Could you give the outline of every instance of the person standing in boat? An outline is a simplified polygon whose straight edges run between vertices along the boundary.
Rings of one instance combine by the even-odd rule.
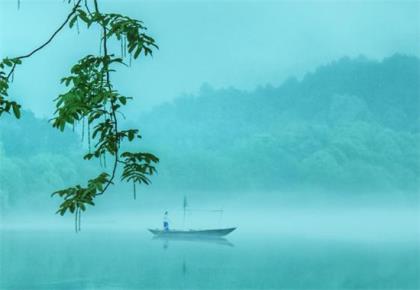
[[[163,225],[164,231],[169,231],[169,222],[168,211],[165,211],[163,221]]]

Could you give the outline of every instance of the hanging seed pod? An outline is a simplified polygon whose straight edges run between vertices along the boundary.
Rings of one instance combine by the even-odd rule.
[[[85,120],[83,117],[82,122],[82,134],[81,141],[83,144],[84,140],[84,135],[85,127],[84,129],[85,125]]]
[[[120,42],[121,47],[120,50],[121,48],[120,54],[121,52],[121,58],[124,58],[124,54],[123,43],[123,37],[121,37]]]
[[[128,56],[127,55],[127,39],[126,35],[123,36],[124,42],[124,57]]]
[[[76,22],[77,33],[80,34],[79,21],[77,17]]]
[[[20,1],[21,0],[17,0],[17,9],[20,10],[20,3],[21,5]]]
[[[136,199],[136,185],[134,180],[133,182],[133,197],[135,201]]]
[[[76,234],[78,231],[78,213],[77,215],[78,211],[76,207],[75,216],[75,230]]]
[[[79,207],[78,212],[79,210],[78,217],[78,232],[82,231],[81,230],[81,210]]]
[[[90,128],[90,124],[88,121],[88,148],[90,154],[91,152],[91,137]]]

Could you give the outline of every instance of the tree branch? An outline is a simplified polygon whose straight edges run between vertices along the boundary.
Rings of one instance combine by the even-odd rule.
[[[67,24],[71,17],[76,11],[78,7],[79,7],[82,0],[78,0],[78,1],[73,8],[71,12],[70,12],[65,20],[51,36],[46,42],[29,53],[28,54],[17,57],[14,59],[22,59],[31,57],[34,54],[42,49],[50,43],[56,36],[65,26]],[[15,69],[16,65],[15,62],[6,78],[8,81]]]
[[[114,106],[115,102],[111,99],[111,116],[113,120],[114,126],[114,131],[116,138],[115,143],[116,141],[115,152],[115,157],[112,171],[111,176],[104,188],[101,192],[95,195],[102,195],[113,182],[115,178],[116,171],[119,160],[119,155],[118,157],[119,150],[118,145],[119,147],[118,132],[118,122]],[[111,89],[110,79],[109,64],[107,58],[108,54],[107,41],[107,31],[106,24],[101,20],[101,24],[103,32],[103,47],[105,60],[104,64],[106,75],[106,85],[108,89],[109,93],[112,93],[112,87]],[[98,5],[97,0],[94,0],[95,11],[99,16],[100,14]]]

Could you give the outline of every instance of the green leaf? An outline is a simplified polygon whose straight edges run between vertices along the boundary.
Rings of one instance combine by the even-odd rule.
[[[84,22],[88,24],[90,23],[90,19],[88,18],[86,14],[83,10],[79,10],[79,16]]]
[[[78,15],[77,17],[77,15],[75,16],[71,19],[69,23],[69,27],[72,28],[77,20]]]
[[[136,59],[138,57],[142,50],[143,46],[140,44],[137,48],[134,54],[134,59]]]
[[[10,103],[12,102],[6,101],[4,110],[7,112],[9,112],[12,104]]]
[[[118,98],[120,99],[118,100],[122,103],[120,104],[126,105],[127,101],[127,98],[122,96]]]
[[[17,58],[15,58],[11,60],[16,64],[21,64],[22,63],[21,59]]]
[[[21,105],[16,104],[18,103],[12,102],[12,106],[13,112],[16,118],[19,119],[21,117],[20,106]]]
[[[83,158],[86,160],[89,160],[94,157],[94,154],[90,153],[86,154]]]
[[[10,59],[6,58],[3,60],[3,63],[10,67],[13,66],[13,63]]]
[[[129,141],[132,141],[133,140],[135,136],[135,132],[133,130],[129,130],[128,133],[128,137]]]

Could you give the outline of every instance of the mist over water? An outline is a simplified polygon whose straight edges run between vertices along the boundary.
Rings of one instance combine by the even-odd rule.
[[[177,204],[174,197],[158,203],[146,198],[119,205],[112,212],[108,209],[94,210],[82,218],[82,232],[74,233],[74,223],[71,217],[58,218],[52,215],[13,215],[2,220],[1,256],[1,288],[8,289],[254,289],[413,289],[419,288],[420,254],[420,218],[418,204],[403,202],[384,202],[379,204],[373,199],[354,200],[335,198],[330,198],[328,203],[308,199],[306,204],[297,203],[297,198],[278,198],[252,203],[253,194],[244,197],[240,203],[236,200],[215,201],[191,199],[191,209],[184,218],[180,200]],[[147,228],[160,228],[163,214],[162,209],[169,210],[171,229],[188,229],[217,228],[234,226],[238,229],[226,237],[215,239],[175,239],[155,238],[148,232]],[[222,203],[224,211],[222,216],[217,212],[206,211],[220,208]]]
[[[161,47],[152,59],[143,59],[111,76],[127,97],[134,97],[119,124],[121,129],[138,128],[142,136],[139,143],[126,145],[123,149],[155,153],[160,159],[151,186],[139,186],[134,193],[132,184],[118,181],[81,214],[80,228],[73,214],[55,215],[61,200],[51,195],[54,191],[85,182],[100,172],[111,170],[111,155],[100,162],[82,160],[90,146],[80,125],[61,132],[51,128],[52,99],[65,90],[58,81],[82,55],[96,53],[95,30],[83,31],[77,36],[66,30],[52,45],[18,69],[9,93],[24,106],[20,121],[5,113],[0,118],[0,289],[87,289],[420,289],[420,114],[419,3],[414,1],[391,2],[251,1],[104,1],[103,8],[143,19]],[[19,12],[14,1],[0,1],[0,58],[18,55],[36,45],[67,12],[69,4],[23,0]],[[168,211],[169,229],[181,231],[237,228],[225,237],[155,237],[148,229],[163,229],[164,211]],[[108,49],[119,56],[121,44],[110,42]],[[44,11],[58,11],[46,18]],[[27,23],[34,24],[29,35]]]
[[[373,208],[349,208],[345,209],[316,207],[312,209],[304,208],[279,208],[277,213],[258,210],[228,210],[221,224],[239,226],[235,232],[223,239],[154,239],[145,229],[149,227],[160,226],[156,221],[161,217],[161,211],[142,214],[90,217],[83,221],[83,231],[74,235],[68,224],[54,225],[41,229],[35,225],[2,230],[1,288],[9,289],[198,289],[408,289],[416,289],[419,285],[419,217],[417,209]],[[215,226],[215,220],[199,214],[187,216],[187,225]],[[180,212],[172,211],[173,225],[182,228]]]

